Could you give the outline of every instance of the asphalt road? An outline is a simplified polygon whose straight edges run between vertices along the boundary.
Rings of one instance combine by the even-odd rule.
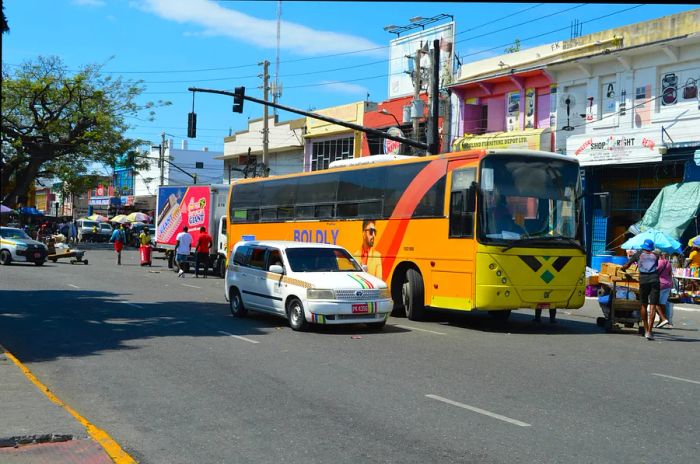
[[[42,267],[19,264],[0,268],[0,341],[61,399],[110,435],[133,457],[143,463],[454,463],[681,463],[698,462],[700,442],[700,313],[676,311],[673,331],[657,331],[656,341],[650,342],[634,333],[606,334],[594,324],[601,311],[592,300],[579,311],[559,313],[559,324],[532,324],[532,311],[517,311],[505,325],[481,313],[458,316],[439,314],[422,323],[392,317],[384,331],[376,333],[361,326],[316,328],[306,333],[293,332],[282,319],[253,313],[247,319],[233,319],[224,298],[222,279],[179,279],[158,259],[150,269],[138,266],[138,252],[129,249],[118,267],[110,250],[88,250],[89,265],[50,262]]]

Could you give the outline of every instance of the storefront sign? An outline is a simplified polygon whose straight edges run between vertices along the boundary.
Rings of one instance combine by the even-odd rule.
[[[640,132],[625,134],[611,134],[599,136],[572,136],[567,141],[567,153],[576,156],[582,166],[647,162],[661,161],[661,155],[658,150],[661,136],[656,133]]]
[[[109,206],[111,197],[101,196],[90,197],[88,204],[94,206]]]
[[[453,143],[454,150],[463,150],[481,148],[487,149],[502,148],[517,148],[551,151],[551,132],[549,128],[542,129],[536,129],[519,131],[503,132],[480,135],[467,134]]]
[[[396,155],[400,154],[402,143],[396,141],[388,139],[384,139],[384,153],[391,155]],[[390,135],[400,137],[405,137],[401,129],[397,127],[392,127],[387,130],[387,133]]]
[[[533,129],[535,126],[535,107],[536,101],[534,88],[527,88],[525,92],[525,129]]]
[[[511,92],[506,95],[507,101],[507,105],[506,126],[508,131],[515,131],[520,129],[520,94],[517,90],[516,92]]]
[[[134,204],[134,196],[130,195],[126,196],[121,196],[120,199],[120,204],[123,206],[133,206]]]

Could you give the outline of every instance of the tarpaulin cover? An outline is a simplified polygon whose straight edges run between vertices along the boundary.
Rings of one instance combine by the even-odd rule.
[[[634,225],[640,230],[645,231],[652,228],[665,233],[677,240],[681,237],[687,227],[695,217],[700,206],[700,182],[687,182],[669,185],[663,188],[649,207],[641,221]]]

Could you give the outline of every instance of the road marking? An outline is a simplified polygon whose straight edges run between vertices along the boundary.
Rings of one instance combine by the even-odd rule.
[[[236,335],[223,331],[219,331],[221,334],[233,337],[250,343],[256,344],[260,343],[258,341],[254,340],[241,336]]]
[[[15,357],[8,351],[0,346],[0,351],[4,351],[6,356],[15,364],[16,364],[28,379],[43,393],[53,402],[64,409],[76,419],[81,424],[85,427],[89,435],[103,447],[107,454],[111,457],[115,464],[137,464],[137,462],[130,456],[103,430],[98,428],[85,419],[76,411],[57,397],[43,384]]]
[[[187,287],[189,287],[199,289],[203,288],[202,287],[194,286],[195,285],[184,284],[180,284]]]
[[[684,305],[678,304],[674,304],[673,309],[676,310],[691,312],[700,312],[700,308],[697,307],[697,305],[691,306]]]
[[[504,416],[495,413],[471,406],[455,401],[435,395],[429,394],[426,397],[440,401],[449,404],[481,414],[497,419],[516,425],[523,427],[530,427],[531,424],[526,423]]]
[[[403,325],[398,325],[398,324],[394,326],[401,328],[409,330],[414,330],[431,333],[441,335],[447,335],[444,333],[420,328]]]
[[[122,303],[131,306],[141,309],[143,309],[143,306],[126,301],[119,301]]]
[[[67,284],[68,286],[78,289],[81,288],[77,286],[72,284]]]
[[[700,381],[696,381],[667,375],[655,373],[652,373],[652,375],[663,377],[676,380],[688,382],[696,384],[700,384]]]

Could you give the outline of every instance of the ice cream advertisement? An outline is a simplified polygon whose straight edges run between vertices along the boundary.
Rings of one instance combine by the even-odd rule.
[[[157,208],[156,239],[159,244],[175,245],[177,234],[181,232],[184,226],[188,226],[188,231],[193,238],[195,244],[199,236],[199,228],[203,226],[208,227],[210,208],[210,191],[208,186],[192,186],[190,187],[160,187]]]

